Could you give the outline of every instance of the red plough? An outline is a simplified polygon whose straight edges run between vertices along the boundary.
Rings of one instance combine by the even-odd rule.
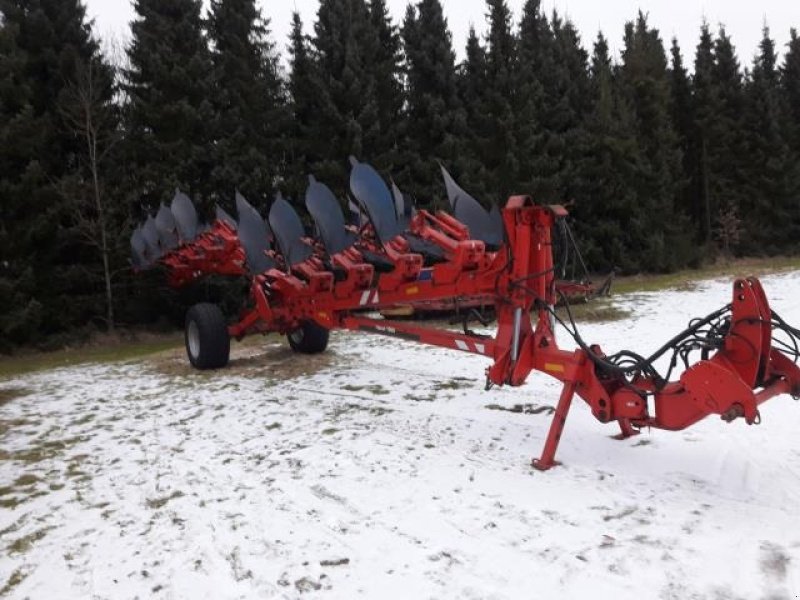
[[[800,370],[797,366],[799,332],[773,313],[757,278],[736,280],[730,304],[696,321],[648,358],[626,350],[608,357],[599,346],[585,343],[571,319],[565,323],[554,309],[563,293],[553,256],[553,230],[568,216],[561,206],[538,206],[527,196],[512,197],[503,210],[487,211],[444,173],[454,214],[414,211],[395,185],[393,194],[373,168],[353,160],[351,183],[358,223],[348,225],[338,201],[327,187],[311,178],[305,205],[316,224],[316,236],[307,236],[300,217],[287,201],[279,197],[270,210],[268,224],[242,196],[237,196],[238,222],[219,209],[215,222],[203,231],[190,200],[178,193],[170,210],[164,207],[135,232],[132,241],[134,264],[141,269],[160,264],[168,270],[172,285],[184,285],[210,273],[250,277],[250,302],[239,320],[230,326],[215,305],[197,305],[187,314],[186,343],[189,360],[196,368],[220,368],[228,363],[230,338],[241,339],[252,333],[284,333],[295,352],[310,353],[325,351],[330,330],[343,329],[389,336],[486,356],[492,363],[486,371],[486,386],[521,386],[533,370],[546,373],[564,385],[541,457],[532,462],[537,469],[551,468],[574,395],[584,399],[599,422],[617,422],[622,439],[645,427],[679,431],[714,413],[729,422],[741,418],[751,425],[760,422],[758,405],[779,394],[800,395]],[[407,303],[491,298],[498,321],[494,337],[476,334],[464,326],[464,333],[375,318],[374,311]],[[555,325],[560,323],[576,341],[578,349],[569,352],[558,348]],[[661,358],[670,358],[668,374],[662,376],[654,365]],[[676,381],[669,381],[679,362],[686,368]],[[775,329],[783,332],[790,342],[772,341]]]

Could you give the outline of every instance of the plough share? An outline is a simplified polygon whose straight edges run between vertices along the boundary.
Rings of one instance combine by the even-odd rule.
[[[745,277],[734,282],[731,302],[712,314],[697,320],[648,358],[626,350],[609,356],[597,345],[589,345],[580,337],[567,305],[567,319],[561,319],[554,307],[570,282],[559,282],[553,254],[554,231],[565,226],[566,211],[560,206],[538,206],[527,196],[512,196],[503,209],[486,210],[442,169],[453,213],[418,211],[394,183],[391,190],[373,168],[352,158],[350,209],[356,221],[349,224],[339,202],[329,188],[311,177],[304,203],[315,224],[315,235],[309,237],[299,215],[289,202],[278,195],[266,220],[237,193],[238,221],[218,207],[215,222],[202,227],[190,198],[178,192],[170,208],[164,206],[132,234],[134,268],[165,267],[172,285],[183,286],[211,274],[250,278],[250,298],[238,321],[229,325],[217,306],[203,303],[189,309],[186,321],[186,348],[191,365],[203,369],[224,367],[228,361],[231,338],[239,340],[252,333],[285,333],[292,348],[301,354],[325,351],[330,330],[341,329],[384,335],[484,356],[492,362],[486,371],[486,386],[521,386],[534,369],[564,383],[542,454],[532,464],[542,471],[554,466],[556,452],[574,395],[584,399],[599,422],[616,422],[624,439],[644,428],[681,430],[714,413],[729,422],[742,418],[749,424],[760,423],[759,405],[777,394],[800,395],[800,370],[797,365],[800,333],[772,312],[759,280]],[[468,300],[479,296],[493,300],[498,327],[494,336],[480,335],[464,327],[463,333],[374,317],[375,311],[403,304],[451,299]],[[578,344],[575,350],[560,349],[556,337],[556,324],[563,326]],[[654,363],[669,358],[667,374],[660,374]],[[686,368],[676,381],[669,380],[679,363]],[[787,339],[772,339],[777,330]],[[695,352],[700,360],[689,362]]]

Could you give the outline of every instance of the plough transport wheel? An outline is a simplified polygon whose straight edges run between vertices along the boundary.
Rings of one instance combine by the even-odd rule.
[[[230,339],[225,318],[218,306],[207,303],[193,305],[187,313],[185,327],[185,344],[188,357],[193,367],[203,370],[223,368],[228,364],[230,353]]]
[[[329,339],[329,331],[314,322],[306,321],[297,329],[287,335],[289,343],[293,351],[304,354],[317,354],[325,351],[327,347]]]

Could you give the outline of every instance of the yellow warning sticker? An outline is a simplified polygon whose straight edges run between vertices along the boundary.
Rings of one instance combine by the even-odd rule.
[[[565,368],[563,364],[553,363],[545,363],[545,370],[549,372],[561,373],[565,373]]]
[[[406,295],[414,295],[418,294],[420,290],[417,286],[413,286],[406,289]]]

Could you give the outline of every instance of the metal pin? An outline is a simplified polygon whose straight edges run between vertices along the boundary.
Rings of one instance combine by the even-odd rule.
[[[511,358],[512,362],[516,362],[519,354],[519,347],[522,312],[522,308],[518,307],[515,311],[513,325],[514,328],[512,345]]]

